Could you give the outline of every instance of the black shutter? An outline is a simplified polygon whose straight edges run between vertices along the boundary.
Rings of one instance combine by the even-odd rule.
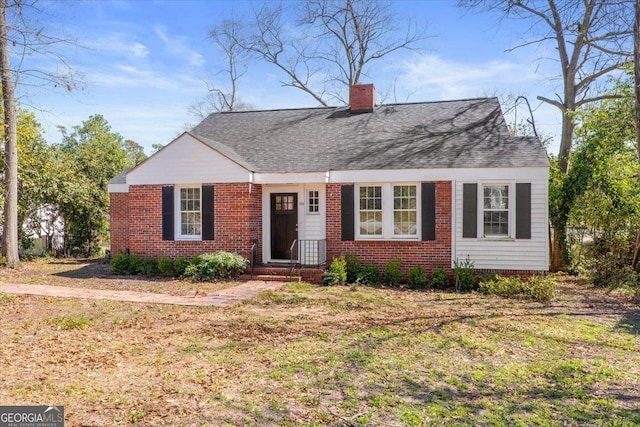
[[[516,183],[516,202],[515,206],[516,210],[516,239],[531,239],[531,183]]]
[[[164,186],[162,189],[162,240],[174,240],[174,188],[173,186]]]
[[[341,185],[341,227],[342,231],[341,238],[342,241],[354,241],[354,230],[355,226],[354,215],[354,185]]]
[[[421,202],[422,238],[423,241],[434,240],[436,239],[436,222],[435,218],[436,210],[436,188],[435,183],[427,183],[423,182],[421,185]]]
[[[477,201],[477,184],[473,183],[465,183],[463,186],[463,223],[462,238],[477,238],[477,210],[478,206]]]
[[[214,186],[212,185],[202,185],[202,204],[201,209],[202,231],[202,240],[214,240]]]

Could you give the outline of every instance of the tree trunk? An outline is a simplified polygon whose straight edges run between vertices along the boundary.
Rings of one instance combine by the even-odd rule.
[[[551,265],[550,267],[551,271],[558,271],[562,270],[565,266],[565,262],[567,257],[566,238],[566,223],[565,226],[561,227],[557,225],[554,226],[553,231],[552,243],[551,260]]]
[[[18,165],[17,142],[17,124],[14,89],[9,58],[9,49],[7,25],[6,20],[7,0],[1,0],[0,5],[0,73],[3,95],[4,117],[5,157],[4,179],[5,183],[4,222],[3,251],[7,261],[7,268],[17,268],[20,263],[18,247],[18,199],[17,195],[18,189]]]
[[[634,82],[635,104],[636,144],[639,164],[640,166],[640,1],[636,0],[635,5],[634,36]],[[637,235],[632,264],[633,269],[636,270],[638,265],[638,260],[640,252],[640,229]],[[638,175],[640,180],[640,172]]]

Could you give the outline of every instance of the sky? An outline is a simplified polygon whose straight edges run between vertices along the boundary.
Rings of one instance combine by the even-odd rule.
[[[250,2],[198,1],[110,1],[106,0],[57,2],[41,0],[41,13],[30,12],[30,22],[47,33],[73,41],[54,47],[78,78],[79,84],[70,91],[63,87],[19,85],[17,90],[21,106],[35,112],[49,143],[61,142],[60,126],[70,129],[95,114],[103,114],[115,132],[142,145],[149,155],[153,144],[166,144],[200,120],[188,111],[190,106],[203,99],[207,93],[207,84],[215,83],[225,62],[208,36],[211,28],[225,18],[240,16],[250,10]],[[543,95],[552,98],[559,87],[557,62],[539,59],[553,56],[548,47],[531,46],[510,51],[521,39],[521,22],[499,21],[495,15],[466,11],[457,7],[455,1],[431,0],[427,1],[395,1],[392,6],[402,26],[411,21],[425,27],[426,38],[416,51],[400,52],[374,64],[360,82],[375,83],[377,94],[387,94],[385,102],[420,102],[494,96],[526,96],[531,103],[539,132],[553,139],[550,150],[557,151],[560,117],[558,110],[536,100],[536,96]],[[272,65],[252,60],[239,83],[239,98],[257,109],[316,107],[317,102],[299,90],[282,86],[283,75]],[[23,59],[22,67],[44,71],[65,69],[59,59],[32,54]],[[524,118],[525,110],[520,108],[518,119]],[[503,105],[503,111],[511,110],[513,105]],[[20,59],[13,55],[13,64]]]

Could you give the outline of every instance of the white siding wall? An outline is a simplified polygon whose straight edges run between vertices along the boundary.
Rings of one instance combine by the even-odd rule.
[[[218,183],[249,182],[249,171],[189,135],[184,134],[133,170],[127,174],[127,185],[136,185],[181,184],[200,183]]]
[[[504,270],[532,270],[547,271],[549,266],[548,225],[548,212],[547,173],[540,172],[527,179],[520,179],[511,182],[512,186],[517,182],[531,182],[531,239],[506,239],[462,238],[463,202],[463,183],[472,181],[454,181],[455,190],[454,195],[454,237],[453,259],[465,260],[467,256],[474,262],[474,268]],[[479,212],[478,220],[479,236],[483,225],[481,219],[481,212]],[[483,182],[491,182],[490,178],[482,181],[476,181],[480,187]],[[509,202],[513,207],[516,201],[510,198]],[[514,219],[516,215],[511,215],[510,221]],[[482,199],[479,197],[480,204]]]
[[[304,220],[302,232],[300,236],[301,241],[300,250],[300,259],[303,264],[319,264],[324,261],[319,242],[304,241],[309,240],[317,241],[325,238],[325,231],[326,193],[324,185],[305,185],[303,194],[304,198],[304,205],[302,208]],[[308,192],[313,190],[318,191],[319,197],[319,213],[309,213]]]

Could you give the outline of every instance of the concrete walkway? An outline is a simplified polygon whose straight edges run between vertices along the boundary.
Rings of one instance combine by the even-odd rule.
[[[252,298],[265,291],[278,289],[284,284],[279,282],[249,281],[237,286],[221,290],[211,294],[200,294],[193,296],[178,296],[146,292],[115,290],[107,290],[41,285],[0,283],[0,293],[23,295],[33,295],[66,298],[78,298],[132,302],[200,306],[216,306],[225,307]]]

